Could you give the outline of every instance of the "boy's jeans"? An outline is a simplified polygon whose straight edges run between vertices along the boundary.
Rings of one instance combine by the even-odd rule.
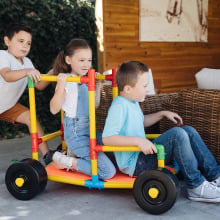
[[[211,153],[198,133],[193,127],[189,126],[184,126],[182,127],[175,127],[170,129],[154,140],[153,139],[153,143],[161,144],[164,145],[166,154],[165,157],[165,163],[167,164],[175,158],[184,176],[184,178],[187,188],[194,188],[200,185],[205,179],[205,177],[208,181],[212,181],[220,176],[220,167],[218,166],[214,157]],[[155,167],[155,159],[153,160],[150,154],[150,160],[154,163],[153,168]],[[135,171],[135,173],[138,168],[138,161]],[[139,157],[144,157],[141,152]],[[145,157],[149,157],[146,154]],[[147,168],[150,169],[150,167]]]
[[[65,117],[64,120],[64,138],[70,152],[77,156],[77,169],[78,171],[86,174],[91,175],[91,163],[90,156],[89,133],[89,125],[88,118],[84,117],[76,118]],[[98,156],[98,170],[100,179],[107,179],[113,177],[116,171],[114,166],[108,157],[102,152],[99,152],[97,158]],[[97,132],[97,143],[101,145],[103,144],[102,141],[102,137],[100,132]]]

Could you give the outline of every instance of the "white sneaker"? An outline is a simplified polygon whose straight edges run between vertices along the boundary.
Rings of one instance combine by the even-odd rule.
[[[217,178],[217,179],[211,182],[212,183],[218,187],[220,187],[220,177]]]
[[[201,185],[195,188],[191,189],[187,189],[188,193],[188,197],[190,200],[204,202],[209,202],[216,203],[220,202],[220,189],[215,185],[207,181],[204,181]]]
[[[61,153],[61,152],[56,151],[53,156],[53,158],[52,158],[54,162],[56,167],[59,169],[64,169],[71,170],[72,168],[72,166],[74,158]]]

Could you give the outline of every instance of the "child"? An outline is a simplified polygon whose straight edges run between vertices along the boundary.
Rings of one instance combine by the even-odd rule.
[[[57,87],[54,95],[50,103],[50,109],[53,114],[58,113],[62,108],[65,112],[64,121],[64,138],[68,148],[68,152],[73,156],[71,157],[67,156],[57,151],[53,156],[53,159],[57,167],[61,169],[74,170],[90,175],[91,175],[90,147],[89,144],[89,124],[88,101],[88,89],[86,84],[73,83],[71,82],[66,83],[67,76],[82,76],[86,75],[92,64],[92,50],[86,41],[82,39],[72,39],[67,45],[64,51],[61,51],[57,57],[53,68],[54,74],[58,74]],[[115,172],[115,168],[112,163],[104,153],[98,153],[98,161],[99,179],[108,179],[114,176]],[[101,143],[101,137],[100,133],[97,133],[97,142]]]
[[[0,97],[1,95],[0,104],[0,120],[7,121],[13,123],[19,123],[27,125],[30,132],[30,122],[29,109],[21,104],[17,103],[24,91],[27,86],[27,75],[33,80],[38,81],[40,77],[40,72],[35,69],[30,59],[26,57],[30,51],[32,39],[31,30],[29,27],[23,25],[15,24],[9,27],[6,31],[6,34],[4,38],[4,41],[9,50],[0,50]],[[38,146],[42,153],[45,163],[48,164],[52,161],[52,155],[53,151],[49,151],[47,143],[42,143]],[[41,81],[36,83],[36,88],[41,90],[45,88],[49,83]],[[44,135],[44,133],[38,121],[37,120],[38,133],[39,138]]]
[[[182,126],[182,120],[180,116],[175,113],[168,111],[162,111],[144,116],[139,106],[139,102],[143,102],[148,91],[148,82],[149,78],[147,66],[141,63],[133,61],[129,61],[122,64],[117,71],[116,78],[119,92],[119,96],[114,99],[108,113],[103,133],[103,143],[106,145],[136,145],[140,148],[141,152],[116,152],[115,155],[118,166],[121,171],[131,176],[138,176],[142,171],[157,168],[157,159],[156,155],[157,151],[153,143],[164,145],[166,154],[164,163],[168,164],[174,157],[182,171],[187,188],[189,199],[196,201],[211,202],[220,202],[220,168],[217,164],[214,158],[197,132],[193,127],[187,126],[171,128],[153,141],[146,140],[144,127],[149,127],[163,118],[166,117],[172,121],[178,126]],[[201,173],[198,168],[201,168]]]

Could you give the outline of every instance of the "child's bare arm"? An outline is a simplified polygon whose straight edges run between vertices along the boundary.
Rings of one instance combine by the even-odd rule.
[[[133,136],[127,136],[117,135],[113,135],[108,137],[103,137],[103,142],[105,145],[116,146],[138,146],[143,153],[146,154],[150,154],[157,153],[157,150],[153,143],[148,140],[149,139]]]
[[[162,119],[164,117],[166,117],[174,123],[179,126],[181,126],[183,123],[182,118],[176,113],[169,111],[159,111],[159,112],[151,114],[145,115],[144,118],[144,126],[147,127],[148,127],[156,123]]]
[[[65,90],[66,81],[67,75],[62,73],[58,75],[57,82],[57,87],[55,91],[54,95],[51,100],[50,103],[50,110],[52,114],[57,114],[61,109],[64,102],[66,93]]]
[[[40,79],[40,72],[38,70],[30,68],[28,68],[20,70],[12,70],[9,68],[4,68],[0,70],[0,73],[2,77],[3,77],[5,81],[10,82],[14,82],[19,80],[25,77],[29,76],[32,80],[37,81]]]
[[[161,110],[160,112],[149,114],[144,116],[144,127],[151,127],[149,126],[153,125],[159,121],[163,118],[163,114]]]

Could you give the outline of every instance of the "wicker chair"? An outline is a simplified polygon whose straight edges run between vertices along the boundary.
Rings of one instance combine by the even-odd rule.
[[[162,110],[168,110],[176,112],[182,117],[185,125],[190,125],[197,129],[203,139],[219,163],[220,163],[220,90],[213,90],[191,89],[187,89],[177,93],[163,94],[147,96],[145,100],[141,105],[144,114],[148,114],[156,112]],[[112,101],[112,97],[111,86],[105,85],[103,88],[101,96],[101,104],[96,113],[97,119],[97,129],[101,131],[103,130],[104,125],[108,110]],[[168,129],[174,126],[169,120],[163,119],[157,124],[146,129],[146,133],[162,133]]]
[[[178,97],[172,98],[162,103],[162,109],[170,110],[178,113],[183,119],[184,124],[193,126],[197,130],[208,147],[215,157],[218,163],[220,163],[220,90],[195,89],[187,89],[181,91],[178,95]],[[163,119],[160,123],[160,131],[163,132],[170,128],[174,126],[168,119]]]

